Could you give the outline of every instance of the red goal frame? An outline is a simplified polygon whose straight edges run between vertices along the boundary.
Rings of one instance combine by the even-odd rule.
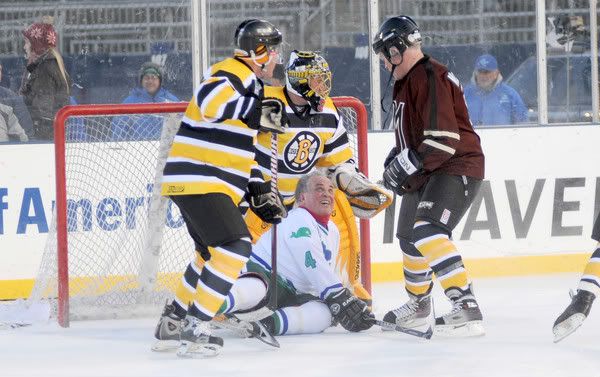
[[[56,202],[57,260],[58,268],[58,293],[57,314],[59,324],[64,327],[69,327],[69,292],[67,210],[66,165],[66,135],[65,128],[69,117],[76,116],[110,116],[145,113],[184,113],[188,105],[187,101],[177,103],[141,104],[117,104],[77,105],[65,106],[57,113],[54,123]],[[342,96],[332,98],[334,103],[338,108],[343,107],[352,108],[356,114],[356,127],[359,170],[368,177],[368,148],[367,141],[368,119],[366,107],[361,101],[354,97]],[[366,291],[371,292],[370,228],[368,220],[360,220],[360,239],[361,281]]]

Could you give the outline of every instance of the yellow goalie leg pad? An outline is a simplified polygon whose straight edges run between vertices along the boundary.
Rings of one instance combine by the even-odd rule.
[[[360,279],[360,244],[356,219],[346,196],[342,191],[336,189],[335,196],[335,204],[331,219],[338,228],[340,235],[340,248],[336,263],[337,268],[342,277],[342,282],[348,283],[357,297],[369,303],[372,301],[372,297],[361,284]]]

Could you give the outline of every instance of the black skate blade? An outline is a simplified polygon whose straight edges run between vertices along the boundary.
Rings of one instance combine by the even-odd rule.
[[[423,332],[415,329],[407,328],[397,325],[393,323],[386,322],[379,320],[375,320],[375,324],[387,330],[391,330],[399,332],[421,338],[426,339],[431,339],[433,333],[433,329],[430,325],[427,330]]]
[[[276,348],[280,348],[280,345],[276,338],[268,331],[262,323],[258,322],[253,323],[257,326],[253,329],[251,337],[256,338],[262,342]]]
[[[218,320],[214,320],[210,323],[215,325],[216,327],[233,331],[244,337],[256,338],[258,340],[273,347],[280,348],[280,344],[270,332],[259,322],[244,322],[234,316],[227,317],[223,316]],[[243,326],[243,323],[250,323],[252,326],[252,330]],[[245,333],[245,335],[241,334]]]

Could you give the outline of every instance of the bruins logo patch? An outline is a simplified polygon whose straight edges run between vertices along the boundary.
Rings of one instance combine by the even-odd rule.
[[[309,131],[301,131],[286,145],[283,158],[285,165],[292,171],[296,173],[302,173],[309,170],[315,160],[321,144],[319,137],[315,134]]]

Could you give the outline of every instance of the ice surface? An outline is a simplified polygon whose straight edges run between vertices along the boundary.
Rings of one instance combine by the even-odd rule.
[[[0,332],[0,377],[20,376],[61,377],[78,376],[142,376],[147,377],[220,376],[280,376],[284,377],[305,376],[351,377],[406,376],[507,377],[600,376],[600,308],[594,309],[581,328],[558,344],[552,342],[552,323],[569,302],[568,289],[576,286],[579,277],[576,273],[550,276],[509,278],[479,279],[475,281],[475,292],[482,308],[487,332],[484,337],[469,339],[448,339],[434,338],[429,342],[398,333],[382,332],[376,327],[364,333],[350,334],[338,327],[319,335],[291,336],[280,337],[281,349],[271,348],[253,339],[238,339],[223,329],[218,331],[226,340],[221,355],[211,359],[179,359],[173,354],[158,354],[150,351],[156,319],[73,322],[70,329],[62,329],[54,325],[39,325]],[[388,310],[404,302],[406,295],[401,284],[387,283],[374,286],[374,309],[379,318]],[[450,308],[438,289],[435,293],[436,310],[439,314]]]

